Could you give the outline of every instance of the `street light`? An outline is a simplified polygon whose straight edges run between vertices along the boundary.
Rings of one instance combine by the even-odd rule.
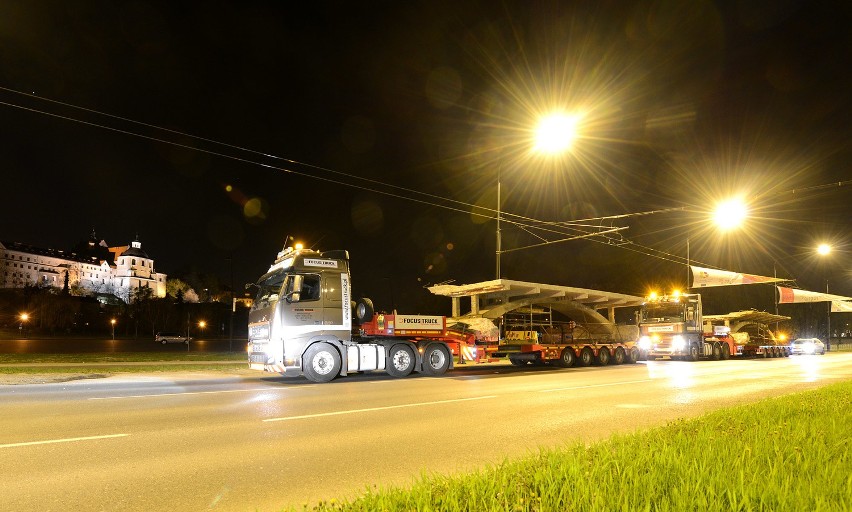
[[[735,198],[718,204],[714,214],[714,220],[716,224],[721,230],[726,231],[732,230],[738,228],[743,222],[747,216],[748,211],[744,202],[739,198]]]
[[[534,132],[533,150],[538,153],[556,155],[571,149],[578,136],[578,130],[581,116],[562,113],[555,113],[544,117],[540,121]],[[497,201],[496,218],[497,222],[496,237],[496,279],[501,279],[501,256],[502,252],[501,227],[501,179],[502,163],[499,164],[497,178]]]
[[[832,302],[829,297],[827,304],[827,319],[826,323],[827,327],[826,344],[826,351],[830,351],[831,343],[830,315],[831,311]],[[827,257],[831,252],[831,246],[826,243],[821,243],[816,250],[821,257]],[[829,293],[829,284],[827,262],[825,265],[825,291],[828,296]]]
[[[26,323],[29,319],[29,315],[26,313],[21,313],[19,319],[20,317],[21,322],[19,326],[19,330],[25,337],[29,337],[27,336],[27,332],[25,329]]]
[[[115,340],[115,331],[116,319],[114,318],[113,317],[110,321],[110,322],[112,329],[112,340]]]
[[[203,337],[204,331],[205,326],[206,328],[206,321],[202,321],[204,320],[198,322],[198,326],[200,330],[201,334],[202,338]]]

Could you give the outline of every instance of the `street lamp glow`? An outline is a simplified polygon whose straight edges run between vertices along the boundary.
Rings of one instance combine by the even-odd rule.
[[[535,137],[535,150],[539,152],[551,154],[556,154],[570,149],[574,142],[578,136],[578,130],[579,116],[573,116],[562,114],[553,114],[542,119],[537,127]]]
[[[24,322],[28,321],[29,317],[30,316],[26,313],[22,313],[20,316],[20,319]]]
[[[745,204],[739,199],[733,199],[728,201],[723,202],[718,205],[714,214],[714,221],[719,228],[725,231],[734,229],[740,226],[746,217],[748,212]]]
[[[831,246],[827,244],[823,243],[824,244],[820,244],[817,248],[817,251],[819,255],[824,256],[828,255],[831,251]]]

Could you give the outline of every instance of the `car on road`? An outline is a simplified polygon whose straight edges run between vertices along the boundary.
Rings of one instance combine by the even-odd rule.
[[[817,338],[798,338],[791,343],[791,354],[825,354],[825,346],[823,342]]]
[[[155,341],[159,342],[163,344],[170,343],[187,343],[193,338],[174,332],[158,332],[155,337]]]

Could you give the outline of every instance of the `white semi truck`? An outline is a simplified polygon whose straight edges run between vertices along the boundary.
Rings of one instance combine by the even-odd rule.
[[[370,299],[361,299],[352,306],[348,252],[343,250],[319,252],[296,247],[282,250],[267,273],[258,279],[256,297],[249,315],[248,359],[251,368],[290,375],[303,375],[313,382],[327,382],[354,372],[382,370],[395,377],[404,377],[415,371],[437,376],[452,368],[455,356],[474,360],[484,355],[484,350],[476,348],[474,334],[448,329],[446,317],[375,313]]]

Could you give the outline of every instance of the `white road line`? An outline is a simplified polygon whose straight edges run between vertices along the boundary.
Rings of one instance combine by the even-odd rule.
[[[352,410],[348,410],[325,413],[307,415],[284,417],[264,419],[263,422],[269,422],[284,421],[313,418],[370,412],[388,410],[403,408],[445,404],[450,403],[470,401],[497,398],[497,395],[485,396],[469,398],[455,399],[427,402],[416,403],[379,407]]]
[[[125,437],[131,434],[114,434],[112,435],[93,436],[85,437],[69,438],[38,441],[4,444],[0,444],[0,449],[7,448],[29,446],[48,444],[74,442],[114,438]]]
[[[651,382],[654,380],[652,379],[645,379],[643,380],[631,381],[627,381],[604,384],[589,385],[570,387],[549,389],[545,390],[539,391],[543,393],[571,390],[576,390],[594,388],[600,387],[619,386],[627,384],[633,384]]]
[[[112,396],[106,397],[94,397],[88,399],[90,400],[112,400],[132,398],[166,397],[171,396],[195,395],[229,393],[248,392],[263,391],[281,391],[293,389],[302,389],[312,387],[314,385],[307,385],[303,386],[295,386],[279,388],[272,387],[230,390],[208,391],[193,392],[167,393],[140,395]]]

